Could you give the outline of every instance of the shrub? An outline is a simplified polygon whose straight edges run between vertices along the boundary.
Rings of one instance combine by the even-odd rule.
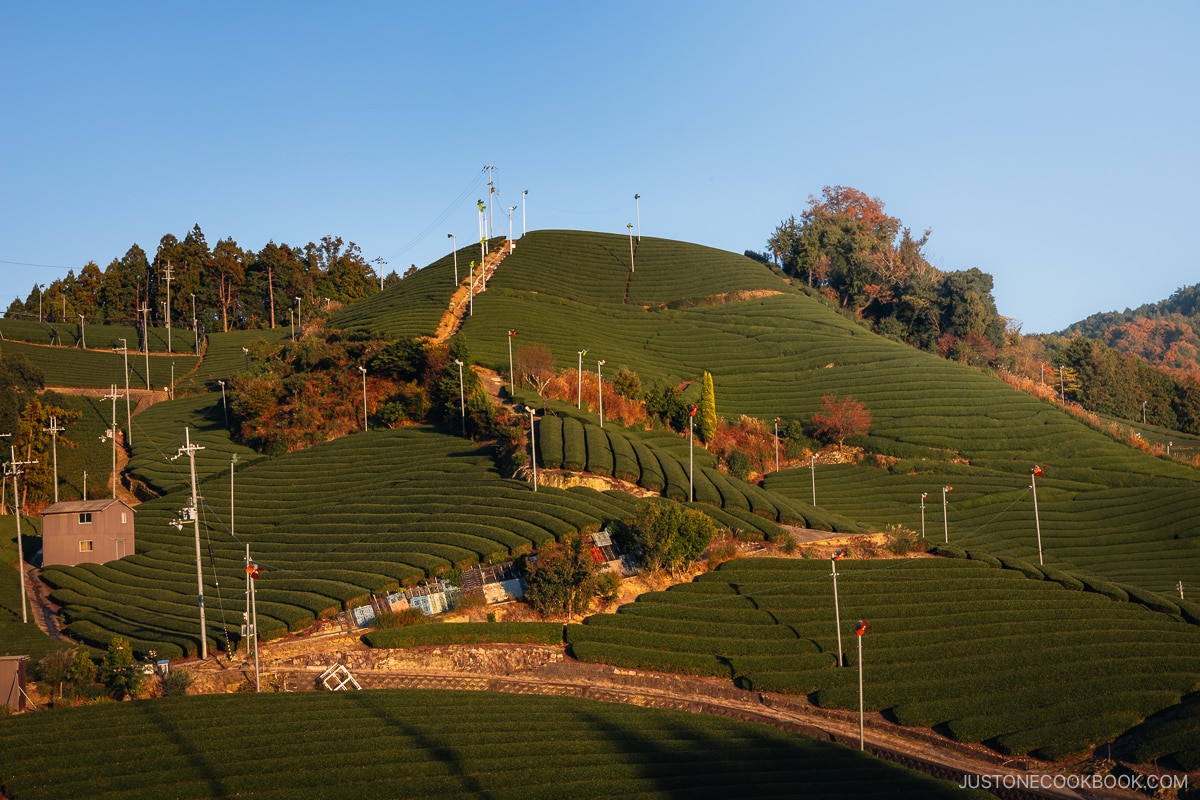
[[[733,449],[727,457],[727,466],[731,475],[740,480],[746,480],[749,476],[751,469],[751,463],[749,458],[745,453],[737,449]]]
[[[418,609],[408,608],[398,612],[386,612],[375,616],[375,626],[380,629],[387,629],[407,627],[426,624],[430,621],[429,617]]]
[[[161,679],[161,687],[163,696],[168,697],[185,695],[187,691],[195,682],[195,673],[191,668],[180,667],[171,670]]]

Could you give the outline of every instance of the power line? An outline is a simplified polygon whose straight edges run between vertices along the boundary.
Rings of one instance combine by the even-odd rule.
[[[411,240],[399,248],[384,256],[384,260],[390,260],[410,250],[442,226],[445,221],[466,202],[466,198],[480,185],[486,173],[485,167],[476,176],[433,222],[428,225]]]

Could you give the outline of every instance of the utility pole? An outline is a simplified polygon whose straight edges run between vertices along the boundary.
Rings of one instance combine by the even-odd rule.
[[[190,429],[185,427],[185,444],[171,460],[186,454],[189,458],[191,487],[190,506],[181,510],[180,517],[171,523],[177,530],[181,530],[185,522],[192,521],[194,528],[199,617],[200,625],[200,656],[202,660],[207,658],[206,618],[204,600],[204,589],[202,571],[202,559],[198,510],[198,502],[195,463],[195,453],[206,448],[190,443]]]
[[[513,362],[512,345],[512,340],[517,334],[517,329],[508,329],[508,353],[510,365],[510,399],[515,394],[515,378]]]
[[[921,517],[921,539],[925,540],[925,532],[926,528],[925,523],[925,502],[928,497],[928,493],[924,491],[921,495],[920,507]]]
[[[948,544],[948,521],[947,498],[947,493],[953,489],[953,487],[948,485],[943,487],[942,491],[943,503],[944,535],[946,544]]]
[[[812,504],[815,508],[817,505],[815,482],[815,464],[816,454],[811,454],[810,459],[811,480],[812,486]]]
[[[865,620],[860,620],[856,628],[855,632],[858,638],[858,673],[859,695],[859,718],[860,740],[860,751],[865,750],[864,733],[864,703],[863,680],[862,653],[862,644],[865,633],[870,627],[866,624]]]
[[[168,353],[172,352],[171,335],[171,318],[170,295],[170,287],[173,271],[170,261],[168,259],[164,272],[165,275],[166,289],[165,317],[168,342]]]
[[[151,382],[149,366],[149,349],[148,336],[149,332],[148,319],[149,309],[147,304],[143,304],[140,310],[143,315],[144,320],[143,331],[143,341],[145,356],[145,374],[146,388],[149,392],[151,388]]]
[[[578,352],[578,359],[579,359],[577,371],[577,408],[581,410],[582,367],[582,357],[587,354],[587,350],[585,349]]]
[[[243,629],[246,636],[250,637],[253,644],[255,668],[255,691],[261,693],[258,639],[257,632],[256,599],[255,582],[260,573],[259,567],[251,560],[248,542],[246,543],[246,564],[248,613],[246,619],[247,623]]]
[[[1040,532],[1040,518],[1038,510],[1036,487],[1036,478],[1043,473],[1039,465],[1035,465],[1031,470],[1031,485],[1035,518],[1035,523],[1037,538],[1037,543],[1039,558],[1039,565],[1043,565],[1043,559],[1042,546]]]
[[[627,230],[629,234],[631,261],[631,273],[635,272],[634,250],[634,246],[632,229],[633,227],[632,223],[627,223]]]
[[[606,360],[599,360],[597,368],[598,397],[599,409],[599,415],[600,427],[603,428],[604,419],[603,406],[603,398],[602,375],[601,370],[602,366],[606,364]]]
[[[781,420],[777,416],[774,421],[775,445],[775,471],[778,472],[780,468],[780,451],[779,432],[778,428]]]
[[[688,470],[689,488],[689,502],[694,502],[694,487],[693,482],[694,464],[694,460],[693,456],[694,452],[694,421],[697,410],[697,405],[693,403],[689,409],[689,435],[688,439],[689,447],[689,466]]]
[[[463,370],[464,363],[459,359],[455,359],[454,363],[458,366],[460,387],[460,404],[462,428],[462,435],[466,437],[465,420],[465,396]]]
[[[473,316],[474,286],[474,269],[475,263],[473,259],[470,263],[469,292],[469,316]]]
[[[387,263],[382,257],[378,257],[374,261],[378,266],[379,272],[378,271],[380,288],[381,293],[384,289],[384,268]]]
[[[117,470],[117,458],[116,454],[117,448],[116,401],[119,396],[116,389],[116,385],[111,385],[110,394],[103,396],[103,399],[108,399],[112,400],[112,412],[111,427],[107,430],[105,435],[111,439],[112,443],[112,495],[113,499],[117,499],[117,487],[118,483]]]
[[[220,386],[222,395],[222,404],[224,417],[225,427],[229,429],[228,411],[226,399],[225,386],[225,381],[219,378],[218,382]]]
[[[836,563],[843,558],[843,552],[839,547],[831,557],[834,602],[835,608],[835,622],[838,650],[838,668],[844,667],[842,642],[840,628],[840,609],[837,588],[837,580]]]
[[[524,238],[526,231],[526,198],[528,194],[528,189],[522,191],[522,235]]]
[[[528,405],[526,408],[530,418],[531,457],[531,463],[533,471],[533,489],[536,493],[538,484],[537,478],[535,426],[534,421],[536,409]]]
[[[452,234],[447,234],[447,238],[452,238],[452,247],[454,270],[454,285],[457,287],[459,283],[457,262],[457,258],[456,235],[451,233]]]
[[[364,432],[368,431],[367,400],[367,384],[366,379],[367,371],[365,367],[359,365],[358,368],[362,376],[363,398],[363,416]]]
[[[301,296],[295,296],[296,306],[296,328],[300,339],[303,337],[301,318]]]
[[[52,439],[53,474],[54,492],[54,503],[59,502],[58,483],[57,456],[57,434],[65,429],[57,425],[56,416],[50,416],[50,426],[42,429],[45,431],[51,433]]]
[[[516,209],[516,206],[510,206],[508,210],[509,234],[508,239],[508,250],[510,255],[515,245],[512,235],[512,219],[513,213]]]
[[[494,184],[492,173],[496,167],[493,165],[486,165],[485,168],[488,172],[489,199],[488,204],[488,215],[487,238],[491,238],[494,229],[493,220],[493,214],[494,200],[493,195],[497,194]]]
[[[28,623],[25,583],[25,563],[23,555],[23,543],[20,523],[21,507],[17,477],[25,471],[21,467],[38,463],[37,461],[16,461],[15,446],[10,446],[11,459],[6,470],[6,476],[11,476],[13,484],[18,552],[18,567],[21,592],[22,624]]]
[[[195,301],[195,294],[191,292],[192,310],[192,317],[194,337],[194,347],[195,355],[200,356],[200,348],[197,317]]]
[[[637,222],[637,237],[639,244],[641,239],[640,224],[640,194],[635,193],[634,197]]]
[[[126,445],[132,445],[131,424],[130,393],[129,382],[128,351],[126,338],[120,338],[124,361],[125,387],[125,397],[127,413],[126,436]]]
[[[80,349],[86,350],[85,316],[85,315],[81,313],[78,314],[80,321]]]

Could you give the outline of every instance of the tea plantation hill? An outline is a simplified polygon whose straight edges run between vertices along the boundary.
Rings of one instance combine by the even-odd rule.
[[[623,364],[638,369],[644,385],[672,385],[713,372],[720,414],[806,420],[828,391],[866,401],[876,420],[867,448],[890,457],[890,466],[818,466],[818,509],[812,509],[807,468],[767,476],[766,488],[727,486],[702,456],[696,463],[724,507],[713,514],[746,520],[758,513],[767,536],[773,523],[803,520],[838,529],[898,522],[917,528],[920,492],[929,492],[928,537],[938,532],[940,487],[953,484],[949,508],[951,542],[968,542],[974,555],[1025,568],[1033,580],[1066,587],[1074,571],[1134,584],[1108,593],[1134,602],[1139,613],[1184,627],[1190,611],[1164,597],[1178,580],[1200,587],[1194,521],[1200,517],[1200,482],[1195,471],[1118,444],[1047,403],[1017,392],[993,378],[871,334],[755,261],[708,248],[647,238],[637,245],[635,272],[628,270],[628,239],[622,236],[546,231],[526,235],[492,278],[460,332],[475,362],[507,371],[507,330],[518,328],[518,341],[548,344],[562,367],[575,367],[577,350],[608,361],[607,375]],[[156,405],[139,442],[140,419],[135,418],[134,462],[145,454],[144,480],[172,494],[139,507],[139,554],[108,565],[46,570],[73,634],[100,645],[115,632],[133,639],[135,648],[176,655],[197,650],[193,539],[166,524],[186,502],[177,488],[185,464],[166,460],[182,442],[182,425],[198,422],[194,435],[207,447],[202,520],[212,556],[205,564],[209,646],[224,647],[238,627],[244,541],[268,570],[258,598],[262,631],[275,636],[420,575],[511,554],[629,513],[634,501],[626,493],[540,489],[498,476],[490,451],[427,428],[373,431],[253,465],[237,475],[236,538],[229,534],[229,456],[235,451],[220,423],[220,392]],[[453,264],[446,258],[368,301],[345,310],[333,320],[395,335],[431,335],[454,288]],[[603,430],[561,407],[562,429],[580,423],[584,468],[638,458],[639,481],[656,462],[665,485],[680,468],[681,439],[625,430],[610,421]],[[1171,684],[1105,717],[1116,733],[1135,715],[1171,705],[1188,686]],[[1047,468],[1038,485],[1047,570],[1037,571],[1028,469],[1036,462]],[[228,364],[206,372],[205,385],[238,369],[242,333],[211,335],[206,363],[225,347]],[[1030,661],[1052,671],[1062,664],[1063,652],[1030,653]],[[816,637],[814,653],[827,659],[830,645]],[[1109,589],[1103,578],[1086,578],[1093,589]],[[730,636],[713,626],[710,639]]]
[[[562,369],[577,366],[577,351],[587,348],[586,372],[605,358],[610,376],[622,364],[637,370],[644,385],[673,385],[712,372],[720,415],[808,420],[826,393],[853,396],[872,409],[873,425],[866,449],[899,460],[881,469],[870,456],[860,465],[817,468],[819,507],[880,528],[892,522],[920,528],[920,493],[928,491],[927,528],[931,537],[940,518],[941,488],[948,485],[949,541],[1037,562],[1030,473],[1036,463],[1046,470],[1038,485],[1046,563],[1137,584],[1157,592],[1172,593],[1179,581],[1200,591],[1200,473],[1181,464],[1147,455],[1092,429],[1050,403],[1015,390],[994,377],[874,335],[751,259],[702,247],[644,237],[635,253],[635,272],[629,270],[628,239],[618,235],[541,231],[527,234],[497,272],[461,330],[474,360],[505,373],[508,367],[507,330],[518,329],[516,343],[548,344]],[[806,466],[767,477],[765,486],[801,502],[811,500],[811,475]],[[380,307],[377,327],[388,329],[392,312]],[[403,308],[402,290],[387,300]],[[687,396],[698,401],[697,386]]]

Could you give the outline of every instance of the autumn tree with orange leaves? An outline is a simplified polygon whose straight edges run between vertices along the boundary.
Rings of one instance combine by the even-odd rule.
[[[849,397],[839,397],[835,394],[829,394],[822,397],[821,410],[812,414],[812,424],[817,438],[828,441],[836,441],[839,449],[843,448],[845,439],[855,436],[865,435],[869,432],[872,420],[870,410],[861,402]]]

